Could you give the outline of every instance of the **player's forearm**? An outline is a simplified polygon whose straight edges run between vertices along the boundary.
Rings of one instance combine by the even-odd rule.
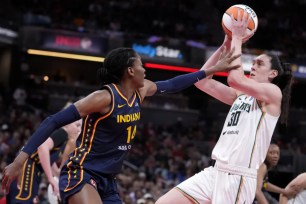
[[[198,81],[206,77],[207,73],[206,75],[206,70],[199,70],[199,71],[191,73],[180,75],[170,79],[162,81],[159,81],[155,82],[157,87],[157,89],[156,93],[164,93],[162,94],[169,93],[175,93],[180,91],[188,87],[189,87]],[[211,69],[209,69],[211,71],[207,71],[207,72],[211,74],[211,72],[212,74]]]
[[[58,177],[60,173],[60,169],[56,163],[55,161],[52,165],[51,170],[52,168],[52,175]]]
[[[279,200],[279,204],[287,204],[288,203],[288,199],[285,195],[281,194],[280,195]]]
[[[267,187],[266,190],[270,192],[281,194],[286,194],[286,193],[285,189],[277,186],[271,183],[267,183]]]
[[[262,191],[261,190],[257,190],[256,193],[256,199],[258,204],[269,204]]]
[[[14,163],[22,168],[22,167],[26,161],[29,157],[30,156],[26,153],[21,151],[16,158],[15,157]]]
[[[34,133],[30,138],[26,145],[23,147],[22,151],[30,155],[42,144],[46,141],[53,131],[60,127],[61,127],[75,121],[80,119],[81,117],[77,109],[74,105],[72,105],[67,108],[58,112],[55,114],[50,116],[43,121]]]
[[[38,149],[38,155],[40,159],[41,165],[45,173],[48,180],[52,179],[53,177],[50,161],[50,153],[48,148],[42,147],[40,146]]]
[[[242,66],[238,67],[240,68],[230,70],[228,73],[229,73],[227,80],[230,86],[231,86],[235,87],[245,76],[244,77],[244,72]],[[231,47],[232,50],[234,47],[234,53],[233,55],[241,54],[242,52],[242,43],[241,39],[237,38],[234,35],[233,37]],[[238,64],[242,65],[241,57],[240,57],[236,59],[230,64]]]
[[[220,57],[220,55],[222,51],[223,46],[220,46],[209,58],[201,68],[201,70],[205,69],[204,70],[213,66],[217,63]]]

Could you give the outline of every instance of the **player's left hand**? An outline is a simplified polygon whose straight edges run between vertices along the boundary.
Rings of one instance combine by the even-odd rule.
[[[249,37],[247,39],[243,39],[247,36],[247,28],[251,20],[251,15],[247,15],[247,12],[242,12],[244,13],[242,16],[241,11],[243,10],[239,9],[238,11],[237,20],[235,19],[233,15],[231,15],[232,34],[232,36],[240,39],[244,41],[245,43],[253,34],[254,36],[254,33]]]

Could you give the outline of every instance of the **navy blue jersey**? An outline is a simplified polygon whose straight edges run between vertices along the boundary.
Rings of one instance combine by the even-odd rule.
[[[77,147],[74,152],[67,165],[70,177],[78,177],[82,178],[83,170],[96,175],[107,174],[116,174],[120,172],[122,167],[123,162],[128,152],[132,147],[132,142],[136,134],[137,125],[140,119],[140,109],[141,97],[138,91],[135,92],[130,101],[121,93],[115,84],[104,85],[103,89],[107,89],[111,93],[112,99],[112,105],[111,109],[107,114],[103,115],[99,113],[93,113],[87,116],[84,120],[81,136],[78,138]]]
[[[36,150],[31,156],[24,164],[20,176],[20,188],[17,187],[17,181],[14,181],[10,186],[10,191],[8,195],[7,194],[7,199],[8,203],[13,204],[32,204],[34,199],[38,194],[41,177],[42,168],[39,157]],[[52,165],[59,157],[64,150],[65,146],[68,136],[67,132],[61,128],[53,132],[50,138],[53,140],[54,146],[50,151],[50,165]]]

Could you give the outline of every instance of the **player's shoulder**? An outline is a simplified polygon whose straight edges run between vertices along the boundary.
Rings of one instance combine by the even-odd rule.
[[[93,92],[89,95],[90,98],[94,100],[99,100],[103,99],[104,100],[111,99],[112,91],[109,89],[105,88],[103,89],[97,90]]]
[[[259,170],[260,171],[266,173],[268,170],[267,164],[264,162],[260,165]]]

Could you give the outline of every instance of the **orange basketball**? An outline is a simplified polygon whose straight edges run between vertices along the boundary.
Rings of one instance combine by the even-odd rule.
[[[240,4],[236,4],[238,5],[234,5],[227,9],[222,18],[222,26],[225,33],[230,37],[232,36],[231,27],[231,16],[233,13],[233,16],[236,20],[238,16],[238,11],[240,8],[241,15],[242,16],[243,16],[245,11],[249,15],[251,15],[251,20],[248,26],[247,34],[249,34],[244,38],[247,39],[248,39],[251,34],[257,30],[258,24],[258,19],[256,14],[254,10],[248,6],[246,5]],[[243,11],[242,13],[241,11],[242,9]]]

